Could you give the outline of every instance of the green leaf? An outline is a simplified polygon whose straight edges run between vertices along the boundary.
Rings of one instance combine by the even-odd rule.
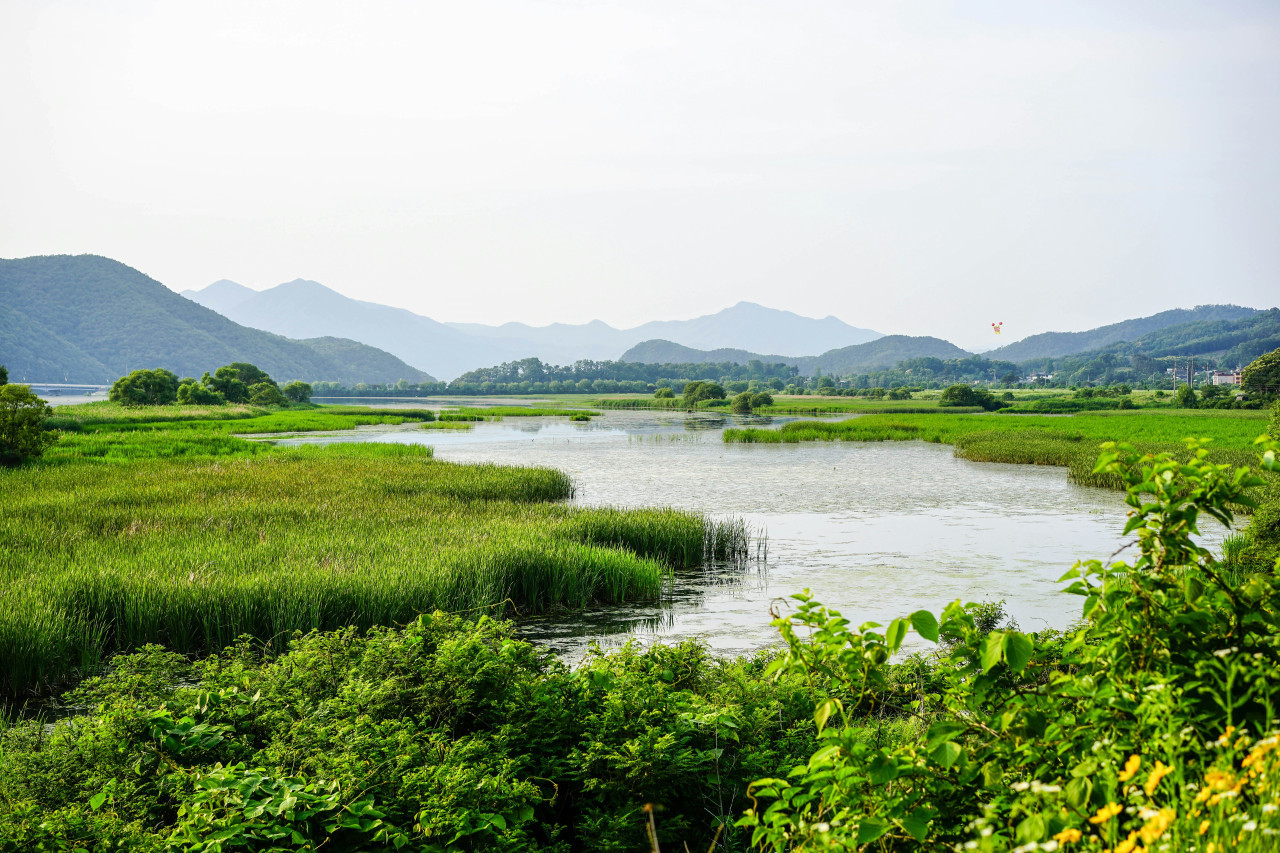
[[[939,635],[939,626],[938,621],[932,612],[925,610],[920,610],[911,614],[909,618],[912,626],[921,636],[932,642],[937,642]]]
[[[90,797],[89,804],[91,809],[95,811],[101,807],[107,798],[107,794],[104,790]]]
[[[936,763],[943,767],[950,767],[957,763],[963,751],[960,745],[952,741],[948,741],[943,743],[932,751],[931,756]]]
[[[1003,644],[1004,632],[998,631],[992,631],[982,641],[980,660],[981,666],[984,671],[990,671],[1004,658],[1004,648]]]
[[[860,845],[868,843],[877,839],[883,835],[889,830],[890,826],[887,822],[878,818],[869,817],[864,819],[859,823],[856,843]]]
[[[833,698],[829,698],[820,704],[815,710],[814,717],[819,733],[823,730],[832,713],[837,709],[842,707],[840,700]]]
[[[934,723],[929,727],[927,735],[927,746],[932,749],[942,742],[953,739],[955,735],[962,733],[968,728],[965,724],[952,721],[939,721]]]
[[[923,842],[928,836],[929,811],[925,809],[918,809],[899,821],[904,829],[918,842]]]
[[[890,622],[885,634],[885,641],[891,652],[897,652],[906,635],[907,625],[905,621],[901,619],[895,619]]]
[[[1023,671],[1033,656],[1034,650],[1034,645],[1029,637],[1024,634],[1016,632],[1009,632],[1005,635],[1003,644],[1005,658],[1012,670],[1019,673]]]
[[[1076,809],[1083,811],[1089,803],[1092,790],[1092,783],[1090,779],[1083,777],[1077,777],[1068,782],[1065,789],[1066,800]]]

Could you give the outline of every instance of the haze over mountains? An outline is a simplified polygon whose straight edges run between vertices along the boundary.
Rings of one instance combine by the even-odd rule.
[[[398,308],[352,299],[313,281],[299,279],[259,292],[224,279],[197,291],[185,291],[181,294],[242,324],[298,339],[326,335],[349,338],[376,346],[447,381],[471,369],[534,356],[548,363],[567,364],[581,359],[616,360],[629,348],[647,339],[664,338],[695,348],[741,347],[749,345],[798,357],[876,339],[881,333],[851,326],[833,317],[816,319],[744,302],[714,314],[689,320],[655,321],[622,331],[600,321],[583,324],[555,324],[539,327],[514,322],[496,326],[461,323],[444,323]]]
[[[846,375],[887,369],[911,358],[961,359],[971,354],[945,340],[927,336],[882,335],[832,318],[814,319],[745,302],[711,315],[683,321],[656,321],[622,331],[601,322],[544,326],[443,323],[401,309],[352,299],[312,281],[298,280],[260,292],[223,279],[185,298],[138,271],[108,258],[84,255],[0,260],[0,361],[17,381],[108,383],[134,367],[162,367],[190,376],[232,361],[253,361],[279,379],[329,380],[345,383],[448,380],[468,371],[535,356],[552,365],[583,360],[661,363],[780,362],[797,367],[802,375]],[[1280,311],[1214,305],[1167,311],[1086,331],[1036,335],[984,353],[985,357],[1046,370],[1049,359],[1181,355],[1209,354],[1242,364],[1280,344]]]
[[[161,283],[117,261],[93,255],[0,259],[0,362],[7,366],[13,381],[108,384],[131,369],[162,367],[181,375],[200,376],[203,372],[234,361],[254,362],[278,380],[331,378],[348,382],[428,381],[431,377],[383,351],[354,341],[323,337],[307,340],[293,340],[238,324],[173,292]]]

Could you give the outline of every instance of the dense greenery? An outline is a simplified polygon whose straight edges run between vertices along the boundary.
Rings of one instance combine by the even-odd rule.
[[[347,340],[337,353],[326,339],[294,341],[236,323],[181,296],[138,271],[108,258],[87,255],[0,259],[0,327],[6,331],[0,342],[0,356],[15,374],[33,380],[108,383],[140,364],[161,366],[179,375],[194,375],[213,366],[246,359],[264,367],[270,374],[288,379],[393,382],[402,377],[415,381],[429,377],[381,350]]]
[[[170,371],[162,369],[147,370],[143,369],[133,371],[127,375],[117,379],[110,389],[108,400],[128,406],[148,406],[165,405],[176,402],[178,398],[179,377]]]
[[[404,628],[294,636],[279,658],[246,641],[195,663],[154,646],[115,661],[110,675],[87,683],[65,701],[91,711],[46,733],[22,723],[0,734],[0,851],[105,849],[108,843],[139,851],[324,850],[593,851],[632,851],[646,848],[641,804],[660,803],[659,841],[675,850],[685,841],[705,850],[718,822],[732,822],[747,804],[747,784],[804,756],[812,740],[812,692],[803,678],[763,679],[764,659],[718,662],[697,644],[592,656],[575,671],[513,637],[510,625],[436,614],[413,620]],[[731,828],[725,840],[742,850],[745,833]]]
[[[0,386],[0,467],[12,467],[30,458],[39,457],[49,447],[56,443],[59,437],[57,432],[45,428],[45,421],[52,412],[51,408],[31,392],[29,386],[5,383]]]
[[[521,612],[656,596],[671,569],[700,564],[708,540],[721,558],[745,552],[745,533],[738,527],[671,510],[575,510],[560,502],[573,491],[567,476],[550,470],[439,463],[424,446],[340,444],[324,448],[278,448],[237,438],[233,434],[348,428],[360,423],[395,423],[428,418],[430,412],[382,412],[341,408],[266,412],[241,408],[239,417],[200,419],[201,410],[181,409],[167,422],[168,406],[150,410],[151,422],[126,416],[135,411],[103,402],[77,422],[59,413],[64,424],[77,426],[40,464],[5,473],[0,499],[0,583],[6,590],[6,606],[0,613],[0,690],[14,693],[59,681],[94,665],[112,651],[159,640],[182,652],[214,649],[247,632],[269,643],[284,630],[399,623],[432,609],[513,608]]]
[[[980,631],[971,613],[952,605],[939,616],[925,610],[891,622],[882,633],[871,623],[859,627],[801,594],[796,615],[775,621],[787,642],[787,653],[769,669],[825,682],[814,718],[820,733],[810,759],[790,772],[753,783],[753,807],[743,821],[762,850],[958,848],[989,851],[1073,849],[1069,845],[1127,853],[1145,850],[1273,850],[1280,824],[1280,582],[1275,565],[1257,573],[1232,573],[1193,540],[1201,515],[1231,523],[1231,506],[1250,505],[1249,489],[1263,483],[1245,468],[1211,464],[1193,440],[1187,462],[1110,445],[1095,469],[1126,484],[1130,511],[1125,533],[1134,534],[1138,557],[1131,562],[1083,561],[1067,572],[1068,591],[1082,597],[1084,625],[1062,637],[1009,630]],[[942,642],[935,667],[921,667],[918,680],[904,682],[888,663],[911,628],[928,641]],[[902,744],[868,743],[861,728],[866,718],[886,715],[909,722],[917,734]],[[1273,444],[1263,463],[1280,470]]]
[[[74,715],[49,725],[16,721],[0,733],[0,850],[470,850],[627,851],[660,845],[664,849],[855,850],[954,849],[1003,850],[1270,850],[1280,825],[1280,693],[1280,583],[1272,565],[1251,572],[1219,562],[1190,539],[1203,515],[1226,522],[1260,482],[1247,470],[1214,465],[1193,445],[1185,462],[1111,447],[1096,471],[1126,484],[1136,560],[1077,563],[1063,578],[1083,601],[1081,626],[1068,632],[1024,633],[1000,621],[999,608],[953,605],[859,628],[801,593],[794,614],[775,620],[785,644],[782,654],[728,662],[714,661],[697,643],[591,655],[573,671],[512,636],[509,625],[436,613],[402,627],[292,635],[281,655],[245,638],[199,661],[145,646],[65,698]],[[913,629],[937,651],[891,660]],[[1279,467],[1270,447],[1265,467]]]
[[[1241,377],[1242,385],[1245,389],[1272,397],[1280,396],[1280,347],[1260,356],[1246,367]]]

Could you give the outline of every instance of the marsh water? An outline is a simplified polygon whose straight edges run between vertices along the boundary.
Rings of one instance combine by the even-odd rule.
[[[570,473],[577,489],[574,502],[582,505],[671,506],[721,516],[738,516],[767,538],[767,561],[744,571],[718,567],[680,573],[663,601],[522,620],[521,633],[575,659],[594,640],[605,646],[632,638],[668,641],[697,636],[719,653],[747,653],[777,642],[776,630],[769,625],[771,605],[805,588],[855,622],[882,622],[924,607],[937,611],[951,601],[1003,601],[1023,630],[1064,627],[1080,615],[1080,599],[1060,592],[1057,580],[1076,559],[1106,558],[1118,548],[1125,510],[1120,493],[1070,484],[1063,468],[968,462],[954,457],[951,446],[911,442],[756,445],[724,444],[721,431],[736,424],[776,425],[786,420],[680,413],[607,411],[584,424],[561,418],[515,418],[479,423],[466,432],[410,428],[363,428],[352,433],[282,438],[282,444],[352,441],[421,443],[433,446],[437,458],[449,461],[551,466]]]

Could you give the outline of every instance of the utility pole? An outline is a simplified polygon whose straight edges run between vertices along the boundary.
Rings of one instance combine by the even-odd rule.
[[[1189,358],[1188,360],[1187,377],[1187,383],[1189,387],[1194,388],[1193,380],[1194,372],[1194,360]]]

